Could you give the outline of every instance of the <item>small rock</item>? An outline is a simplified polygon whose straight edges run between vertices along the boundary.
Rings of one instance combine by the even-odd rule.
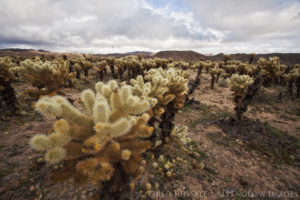
[[[38,191],[40,188],[40,183],[39,183],[35,185],[35,187]]]
[[[233,187],[227,187],[226,189],[225,187],[225,192],[231,194],[236,193],[238,191],[237,188]]]
[[[219,185],[216,181],[212,181],[211,186],[218,186]]]
[[[30,192],[32,192],[36,189],[35,188],[34,186],[30,186]]]
[[[24,176],[22,176],[21,179],[22,182],[27,182],[28,181],[28,177]]]
[[[17,180],[13,182],[15,183],[13,184],[15,188],[16,188],[20,186],[20,182],[21,181]]]
[[[5,135],[8,135],[10,133],[6,131],[7,132],[2,133]]]
[[[236,143],[241,146],[243,145],[243,142],[241,140],[237,139],[236,138]]]
[[[201,174],[199,174],[198,177],[198,179],[202,181],[205,180],[206,180],[206,176]]]
[[[81,193],[83,194],[81,195],[86,195],[87,194],[87,190],[83,190]]]
[[[5,192],[6,188],[4,187],[0,187],[0,195],[1,195]]]
[[[38,196],[42,194],[42,191],[40,190],[39,189],[36,193]]]
[[[204,169],[210,173],[213,174],[218,174],[218,172],[214,169],[211,167],[207,166],[206,165]]]

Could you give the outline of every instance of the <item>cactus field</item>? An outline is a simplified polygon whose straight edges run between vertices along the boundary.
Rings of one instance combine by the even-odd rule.
[[[214,61],[207,59],[187,62],[170,58],[147,57],[141,54],[121,57],[77,54],[58,54],[54,56],[0,56],[0,199],[6,200],[41,199],[49,200],[60,199],[80,200],[84,199],[115,200],[134,199],[208,199],[298,199],[300,194],[300,64],[284,65],[277,56],[265,58],[252,54],[247,62],[233,59],[230,55],[224,55],[223,61]]]

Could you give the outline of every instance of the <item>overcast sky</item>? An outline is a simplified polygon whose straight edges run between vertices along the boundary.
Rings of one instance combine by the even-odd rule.
[[[154,52],[162,50],[192,50],[205,54],[249,52],[261,53],[280,52],[300,52],[300,0],[295,0],[0,0],[0,49],[7,48],[29,48],[63,52],[96,53],[104,53],[138,51],[149,51]]]

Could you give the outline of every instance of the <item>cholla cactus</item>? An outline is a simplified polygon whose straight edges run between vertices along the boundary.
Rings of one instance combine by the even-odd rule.
[[[250,64],[246,64],[245,66],[244,73],[245,74],[250,76],[253,77],[257,76],[257,75],[259,71],[258,67],[255,65]]]
[[[232,74],[236,73],[238,69],[238,65],[236,64],[227,63],[224,67],[225,70],[228,75],[228,77],[231,77]]]
[[[186,70],[192,65],[189,63],[185,62],[181,61],[180,63],[179,61],[179,64],[182,70]]]
[[[14,88],[11,86],[11,82],[13,77],[12,73],[8,70],[16,65],[11,61],[12,60],[8,57],[1,57],[0,60],[0,111],[1,115],[6,115],[15,114],[17,110],[17,99],[16,97]]]
[[[12,72],[18,73],[20,79],[26,80],[31,82],[32,86],[37,87],[37,89],[29,89],[24,92],[33,97],[37,97],[41,95],[57,94],[62,86],[63,86],[65,82],[71,79],[75,76],[75,73],[69,73],[69,62],[65,61],[59,61],[51,62],[49,61],[43,62],[38,59],[34,61],[28,59],[22,62],[21,62],[20,66],[12,68],[11,69]]]
[[[186,146],[186,144],[191,142],[191,138],[187,137],[188,133],[188,127],[186,126],[180,127],[180,128],[175,125],[175,126],[171,132],[170,135],[171,140],[175,142],[178,145],[185,151],[189,152],[184,146],[185,144]]]
[[[150,116],[153,116],[150,124],[156,127],[155,133],[153,136],[153,141],[161,144],[165,137],[169,137],[171,131],[174,127],[174,122],[175,114],[183,107],[185,100],[185,96],[188,91],[187,82],[189,81],[185,78],[185,74],[172,68],[166,71],[161,68],[157,69],[152,69],[146,73],[145,78],[149,83],[145,83],[140,75],[136,81],[130,81],[134,86],[134,93],[142,93],[144,96],[154,98],[158,100],[158,102],[149,112]],[[153,86],[151,89],[146,89],[149,87],[148,84]]]
[[[115,63],[115,60],[117,60],[113,57],[108,57],[107,56],[106,61],[110,68],[112,76],[115,78],[117,78],[115,71],[115,65],[114,67]]]
[[[272,85],[281,75],[283,73],[281,65],[278,57],[270,57],[269,59],[261,58],[257,61],[257,67],[259,71],[259,73],[263,76],[264,80],[263,85],[266,87],[268,87]]]
[[[176,103],[175,108],[179,109],[183,106],[184,100],[182,103],[182,97],[186,94],[188,90],[187,83],[188,81],[180,71],[176,71],[175,69],[170,69],[164,72],[162,68],[158,68],[160,69],[152,69],[146,73],[145,78],[145,80],[149,81],[153,87],[149,94],[149,96],[153,97],[158,99],[158,104],[165,106],[175,99],[177,99]]]
[[[241,99],[244,95],[247,90],[248,86],[252,84],[253,83],[253,79],[249,76],[247,75],[243,75],[233,74],[230,79],[231,87],[231,89],[234,93],[234,101],[237,105]]]
[[[80,60],[81,66],[84,72],[84,76],[87,77],[88,77],[88,71],[94,67],[93,63],[85,58],[86,57],[82,57]]]
[[[230,60],[231,56],[227,54],[224,54],[223,61],[226,63]]]
[[[88,75],[88,71],[94,67],[94,66],[93,62],[92,62],[85,57],[85,55],[78,58],[76,58],[70,59],[70,64],[72,65],[69,65],[69,72],[73,72],[73,68],[75,70],[76,74],[76,79],[80,79],[80,75],[82,71],[87,79]]]
[[[172,60],[170,59],[156,58],[154,58],[154,60],[156,63],[156,68],[160,68],[167,69],[169,63],[172,63]]]
[[[127,61],[123,58],[118,58],[120,59],[116,59],[115,63],[115,67],[116,66],[120,82],[121,80],[122,82],[124,78],[123,75],[125,71],[125,68],[126,70],[128,63],[127,65]]]
[[[288,85],[288,92],[293,99],[293,87],[295,84],[297,90],[296,95],[298,98],[300,95],[300,65],[298,64],[296,64],[290,69],[288,73],[282,75],[282,76],[284,80]]]
[[[85,112],[83,113],[68,102],[68,100],[60,96],[48,97],[44,97],[36,103],[35,108],[43,115],[47,117],[55,117],[60,119],[54,123],[54,132],[49,135],[37,135],[31,139],[31,146],[35,149],[41,151],[46,151],[45,159],[50,164],[54,164],[63,162],[63,167],[59,170],[54,172],[54,179],[59,179],[73,177],[75,181],[82,183],[89,181],[95,185],[98,185],[106,180],[105,193],[120,195],[120,190],[128,191],[129,181],[137,177],[141,171],[140,167],[142,160],[141,154],[151,147],[151,142],[143,139],[150,137],[153,131],[153,127],[147,125],[150,116],[145,113],[156,104],[156,100],[149,101],[142,96],[133,95],[133,88],[124,83],[119,87],[116,81],[111,81],[106,84],[100,82],[95,85],[96,93],[89,89],[82,92],[81,97],[81,104]]]
[[[292,70],[291,71],[294,82],[297,89],[297,93],[296,94],[298,99],[300,96],[300,64],[296,64]]]
[[[151,69],[156,67],[156,63],[155,62],[153,59],[146,59],[148,60],[145,59],[143,60],[142,61],[142,65],[145,70],[149,71]]]
[[[197,69],[197,74],[195,80],[193,81],[189,84],[190,86],[188,93],[186,96],[185,103],[185,105],[188,105],[194,102],[195,102],[194,98],[190,99],[190,97],[194,92],[199,85],[201,84],[201,80],[200,77],[202,73],[202,70],[204,67],[202,60],[201,62],[194,63],[193,67]]]
[[[96,70],[99,74],[100,80],[102,81],[104,80],[104,76],[106,73],[106,69],[107,63],[104,61],[99,61],[101,62],[96,62],[95,65]]]
[[[235,108],[236,116],[237,119],[239,120],[243,119],[242,118],[243,113],[247,111],[248,105],[250,105],[250,104],[252,100],[258,92],[260,89],[262,85],[263,81],[263,77],[261,74],[254,79],[253,83],[249,85],[246,91]]]
[[[255,53],[251,53],[250,56],[248,64],[252,64],[252,63],[254,60],[256,54]]]
[[[216,65],[212,68],[210,68],[209,72],[211,76],[211,89],[214,89],[214,84],[217,77],[218,80],[218,78],[223,71],[224,73],[224,70],[220,68],[215,64]]]

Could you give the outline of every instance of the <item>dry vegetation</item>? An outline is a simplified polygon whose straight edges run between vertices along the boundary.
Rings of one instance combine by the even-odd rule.
[[[253,197],[260,199],[295,199],[299,198],[300,172],[300,141],[300,65],[284,66],[277,57],[258,58],[253,53],[247,62],[233,60],[226,54],[221,62],[202,60],[195,62],[174,61],[170,59],[152,58],[147,59],[140,55],[119,58],[111,57],[68,56],[58,57],[1,57],[0,64],[0,118],[1,155],[0,172],[1,181],[0,192],[0,199],[249,199]]]

